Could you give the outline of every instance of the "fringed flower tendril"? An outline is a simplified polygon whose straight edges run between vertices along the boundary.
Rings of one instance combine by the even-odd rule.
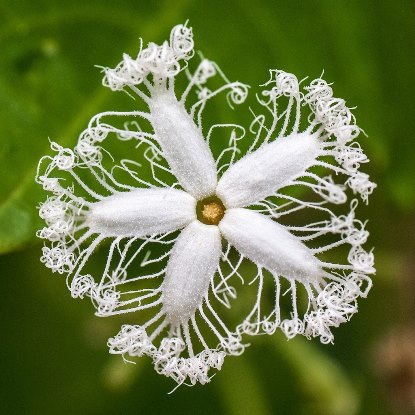
[[[234,123],[209,125],[203,114],[211,101],[224,97],[232,109],[245,102],[249,86],[228,79],[214,62],[204,58],[192,70],[188,63],[194,55],[193,31],[186,25],[177,25],[162,45],[150,43],[133,58],[125,54],[115,69],[104,68],[103,86],[138,97],[147,110],[100,113],[92,118],[73,150],[54,143],[50,145],[56,155],[41,158],[36,181],[50,194],[38,211],[46,226],[36,234],[45,241],[41,261],[54,272],[66,275],[67,285],[74,298],[90,298],[98,316],[104,317],[133,312],[138,324],[124,324],[118,334],[108,340],[110,353],[131,357],[149,356],[157,372],[173,379],[179,384],[208,383],[211,377],[210,369],[220,370],[226,356],[244,353],[246,335],[273,334],[279,327],[288,339],[300,334],[310,338],[318,337],[324,344],[333,342],[332,329],[349,320],[357,310],[357,298],[366,296],[371,286],[369,275],[375,273],[373,252],[362,248],[369,236],[365,223],[356,218],[358,199],[347,200],[350,194],[357,195],[366,203],[375,186],[359,167],[369,161],[356,139],[361,132],[344,100],[335,97],[331,85],[320,78],[308,84],[281,70],[270,70],[268,81],[260,87],[253,112],[253,120],[247,129]],[[234,324],[226,313],[233,305],[241,289],[251,293],[252,308]],[[108,153],[113,144],[127,148],[119,157]],[[187,81],[187,86],[179,89],[178,78]],[[216,155],[210,150],[218,147],[222,150]],[[267,293],[273,291],[274,301]]]

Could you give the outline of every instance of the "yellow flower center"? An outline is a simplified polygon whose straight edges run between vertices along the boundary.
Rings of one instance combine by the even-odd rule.
[[[197,216],[198,220],[205,224],[210,225],[218,225],[222,219],[226,211],[225,207],[220,199],[215,196],[214,196],[198,201],[196,211],[197,209]]]

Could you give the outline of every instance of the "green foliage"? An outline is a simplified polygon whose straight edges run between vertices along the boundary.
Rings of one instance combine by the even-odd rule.
[[[415,8],[410,0],[385,1],[369,0],[299,0],[213,1],[61,0],[0,0],[0,178],[0,253],[9,253],[0,259],[5,326],[2,332],[2,372],[9,373],[7,385],[0,389],[0,412],[10,414],[180,413],[279,414],[313,413],[322,415],[387,414],[386,410],[377,410],[378,390],[369,385],[372,380],[366,357],[387,312],[378,305],[388,293],[393,297],[391,312],[398,310],[394,285],[387,277],[396,274],[396,267],[385,265],[373,297],[348,327],[339,329],[338,344],[328,352],[314,343],[287,343],[280,337],[263,339],[261,357],[249,352],[243,357],[230,362],[210,385],[193,389],[181,388],[171,398],[164,395],[172,385],[153,374],[144,360],[135,371],[106,354],[104,333],[112,336],[118,329],[119,321],[103,322],[87,317],[92,310],[69,300],[62,280],[55,280],[38,264],[39,244],[34,233],[41,226],[36,207],[46,196],[34,180],[38,159],[49,152],[49,138],[65,146],[73,146],[92,115],[102,110],[129,108],[135,104],[124,94],[111,92],[102,86],[100,70],[93,65],[114,66],[125,52],[136,54],[140,39],[162,41],[174,25],[189,19],[195,33],[196,46],[207,57],[216,61],[230,78],[254,85],[265,82],[269,68],[280,68],[302,76],[318,77],[324,68],[326,80],[335,81],[334,90],[352,106],[356,105],[357,124],[367,132],[369,139],[362,137],[362,144],[372,161],[369,171],[379,187],[366,213],[371,220],[377,254],[402,264],[412,248],[394,231],[396,213],[404,215],[398,226],[404,232],[415,202],[413,91],[415,37],[413,31]],[[100,341],[94,342],[95,333],[101,333]],[[276,341],[277,347],[264,346]],[[371,315],[370,306],[379,312]],[[48,337],[57,332],[57,339]]]

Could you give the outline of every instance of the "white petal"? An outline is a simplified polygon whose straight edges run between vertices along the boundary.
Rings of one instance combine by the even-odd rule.
[[[232,166],[224,173],[217,186],[216,193],[228,208],[249,206],[273,194],[280,188],[284,187],[292,180],[302,175],[314,162],[320,151],[320,142],[316,136],[305,133],[300,133],[281,138],[263,146],[254,152],[247,155]]]
[[[196,310],[202,303],[204,297],[208,291],[210,283],[218,266],[221,250],[221,238],[219,230],[217,226],[203,224],[196,220],[186,227],[182,232],[176,242],[171,253],[167,267],[165,280],[162,287],[162,296],[163,308],[170,323],[174,325],[185,322],[194,314]]]
[[[259,266],[263,267],[275,274],[299,280],[315,281],[320,276],[324,276],[325,272],[321,268],[321,263],[303,243],[283,226],[263,215],[252,210],[240,208],[228,209],[219,225],[220,230],[227,240],[246,257]]]
[[[150,107],[152,118],[152,123],[156,136],[157,140],[160,144],[164,155],[173,173],[177,178],[182,187],[191,194],[198,199],[212,195],[214,193],[217,182],[216,167],[212,154],[208,145],[204,139],[201,131],[196,125],[191,117],[186,111],[183,104],[179,103],[173,94],[169,92],[163,92],[152,96]]]
[[[115,194],[93,204],[86,216],[86,223],[93,232],[106,236],[142,237],[148,235],[165,233],[179,229],[187,225],[196,218],[196,200],[190,195],[183,191],[175,189],[137,189],[129,192]]]

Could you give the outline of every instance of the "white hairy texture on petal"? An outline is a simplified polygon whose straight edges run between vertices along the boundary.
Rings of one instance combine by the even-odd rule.
[[[217,226],[203,224],[196,220],[187,226],[179,236],[174,246],[167,266],[165,279],[162,286],[162,304],[168,320],[173,326],[187,321],[201,304],[208,291],[210,282],[218,266],[221,250],[221,236]]]
[[[173,93],[169,91],[158,91],[152,96],[150,107],[154,132],[169,166],[183,188],[198,199],[214,194],[217,181],[215,162],[209,147],[204,139],[201,131],[197,126],[182,104],[178,102]]]
[[[282,225],[261,214],[251,210],[242,208],[227,209],[223,219],[219,224],[219,228],[225,238],[243,255],[259,266],[267,269],[274,274],[303,281],[315,281],[325,275],[320,262],[312,253],[297,237],[293,235]]]
[[[279,189],[289,184],[292,180],[301,176],[307,169],[313,165],[320,152],[321,147],[317,136],[306,133],[300,133],[277,139],[271,143],[264,145],[254,152],[245,156],[227,170],[219,181],[216,192],[227,208],[242,207],[251,205],[273,194]]]
[[[175,189],[163,189],[136,189],[132,191],[115,194],[93,204],[86,216],[85,221],[90,230],[105,237],[117,236],[134,237],[142,237],[148,235],[170,232],[184,227],[196,218],[196,201],[192,196],[181,190]]]

